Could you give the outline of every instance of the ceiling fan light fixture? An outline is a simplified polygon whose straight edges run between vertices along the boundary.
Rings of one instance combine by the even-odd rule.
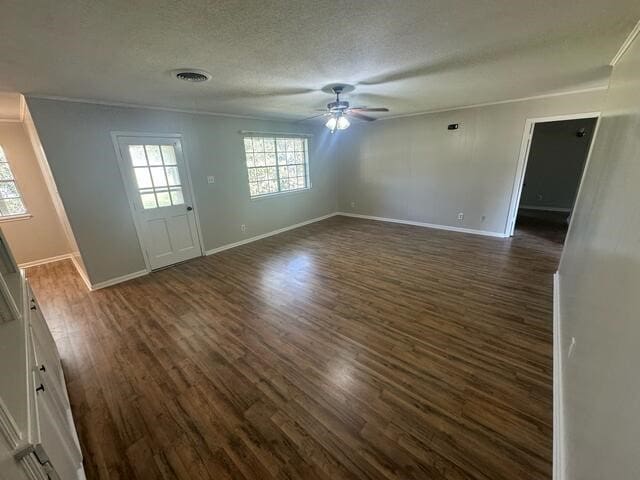
[[[332,115],[326,123],[325,126],[333,133],[336,129],[338,121],[336,117]]]
[[[337,118],[337,122],[336,126],[338,130],[343,130],[347,129],[350,125],[349,121],[346,117],[341,115]]]

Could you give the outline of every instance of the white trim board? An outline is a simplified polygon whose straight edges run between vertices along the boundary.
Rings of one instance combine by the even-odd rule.
[[[205,253],[207,256],[243,245],[291,230],[313,223],[318,222],[337,215],[341,213],[334,212],[329,214],[315,218],[272,231],[252,237],[236,242],[228,244],[208,250]]]
[[[561,92],[550,93],[533,96],[502,100],[483,103],[465,105],[461,106],[449,107],[412,113],[395,115],[380,117],[376,120],[380,121],[432,114],[449,112],[461,110],[485,107],[505,104],[522,102],[562,96],[606,90],[608,89],[608,84],[600,86]],[[357,125],[364,125],[362,122]]]
[[[91,284],[90,288],[91,292],[97,290],[111,286],[137,278],[148,274],[149,272],[145,269],[118,277],[94,284]]]
[[[224,117],[244,119],[267,121],[292,122],[297,120],[289,120],[275,117],[242,115],[240,114],[222,113],[192,109],[184,109],[168,107],[149,105],[121,102],[104,101],[95,99],[79,98],[50,95],[28,95],[29,98],[58,101],[106,106],[109,107],[132,108],[178,113]]]
[[[563,406],[562,383],[562,354],[560,308],[559,273],[555,272],[553,279],[553,480],[564,480],[566,473],[564,443],[564,421]]]
[[[507,236],[502,232],[496,232],[459,227],[436,224],[406,220],[366,215],[344,212],[337,212],[337,215],[380,221],[403,224],[422,227],[472,234],[494,237],[503,238]]]
[[[344,212],[333,212],[328,214],[278,229],[272,231],[218,247],[205,251],[206,256],[212,255],[227,250],[295,229],[336,216],[343,216],[410,225],[471,234],[502,238],[506,237],[503,233],[434,224],[405,220],[371,216]],[[95,284],[91,284],[83,277],[89,288],[92,291],[107,287],[143,276],[149,273],[146,269],[101,282]]]
[[[288,123],[298,122],[305,118],[287,118],[266,116],[256,116],[186,109],[121,102],[116,102],[93,99],[46,95],[28,95],[29,98],[90,104],[112,107],[133,108],[189,114],[213,116]],[[379,121],[431,114],[512,103],[569,95],[599,91],[608,89],[608,84],[594,87],[549,93],[517,98],[500,100],[481,103],[447,107],[410,113],[387,116],[378,118]],[[618,55],[611,62],[619,60]]]
[[[519,209],[530,210],[541,211],[556,212],[560,212],[567,213],[571,212],[571,208],[561,207],[534,206],[530,205],[519,205]]]
[[[610,62],[610,66],[615,67],[616,65],[624,55],[640,32],[640,21],[638,21],[625,40],[616,54]]]
[[[72,254],[71,259],[78,273],[85,284],[88,290],[90,291],[92,290],[92,286],[88,278],[86,273],[82,267],[79,263],[77,256]]]
[[[29,262],[25,262],[17,265],[18,267],[24,269],[37,266],[64,260],[68,259],[72,259],[73,255],[71,254],[62,254],[64,255],[59,255]]]

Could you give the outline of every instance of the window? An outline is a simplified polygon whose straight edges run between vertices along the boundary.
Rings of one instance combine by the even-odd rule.
[[[129,153],[143,209],[149,209],[184,204],[183,190],[175,153],[174,145],[129,145]]]
[[[0,217],[8,217],[22,215],[26,214],[27,212],[14,178],[12,171],[2,148],[0,146]]]
[[[253,137],[244,137],[244,144],[250,194],[252,198],[271,194],[294,191],[309,188],[307,139],[299,137]]]

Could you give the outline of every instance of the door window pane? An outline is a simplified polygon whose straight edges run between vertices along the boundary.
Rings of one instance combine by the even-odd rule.
[[[168,184],[173,186],[174,185],[180,185],[180,178],[177,166],[169,166],[165,167],[167,179],[168,179]]]
[[[145,148],[149,165],[162,165],[162,157],[160,151],[160,147],[157,145],[145,145]]]
[[[147,167],[139,167],[134,169],[136,177],[137,183],[139,189],[147,188],[151,188],[152,186],[151,176]]]
[[[170,145],[161,145],[161,151],[163,159],[163,163],[166,165],[176,165],[176,158],[175,153],[174,146]]]
[[[168,190],[156,190],[156,195],[159,208],[160,207],[168,206],[172,205],[170,196]]]
[[[170,190],[171,196],[171,200],[174,206],[175,205],[179,205],[184,204],[183,192],[181,187],[177,187],[179,188],[173,188]]]
[[[160,167],[150,167],[154,187],[167,187],[167,179],[166,179],[164,167],[160,166]]]
[[[140,196],[142,203],[144,209],[156,208],[157,206],[155,195],[152,190],[150,193],[140,193]]]
[[[185,204],[184,197],[174,146],[170,145],[133,145],[129,146],[129,151],[142,206],[146,209],[165,207]]]
[[[129,145],[129,152],[131,160],[133,166],[143,166],[147,165],[146,155],[145,154],[143,145]]]

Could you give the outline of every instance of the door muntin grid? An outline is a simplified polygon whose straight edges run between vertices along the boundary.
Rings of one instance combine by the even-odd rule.
[[[175,149],[173,145],[159,144],[133,144],[128,146],[130,159],[141,205],[144,210],[181,205],[185,203],[184,199],[183,186],[177,162]]]

